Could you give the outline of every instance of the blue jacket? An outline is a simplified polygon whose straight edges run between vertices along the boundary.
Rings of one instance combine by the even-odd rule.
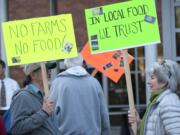
[[[109,117],[107,107],[101,86],[97,80],[89,75],[83,67],[77,66],[78,67],[73,67],[59,74],[55,80],[53,81],[51,89],[51,95],[50,97],[54,100],[56,108],[56,115],[60,132],[64,135],[109,135],[110,129]]]
[[[50,116],[45,112],[42,110],[43,96],[37,91],[31,89],[35,88],[36,87],[32,87],[32,85],[27,85],[29,86],[20,91],[13,96],[13,100],[11,106],[12,126],[11,130],[12,134],[13,135],[59,135],[59,133],[57,127],[53,122],[51,116]]]

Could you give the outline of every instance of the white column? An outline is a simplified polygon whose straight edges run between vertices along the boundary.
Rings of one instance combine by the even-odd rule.
[[[102,86],[104,93],[107,104],[107,107],[109,105],[109,101],[108,94],[109,96],[108,91],[108,78],[102,74]]]
[[[174,36],[175,31],[172,31],[175,29],[172,29],[174,25],[173,22],[174,24],[173,16],[175,16],[175,14],[173,12],[174,8],[172,8],[172,4],[175,2],[172,0],[163,0],[161,1],[162,5],[161,7],[162,21],[162,35],[163,39],[162,37],[163,47],[163,55],[164,59],[173,59],[173,58],[175,55],[173,50],[176,50],[174,49],[175,45],[175,34]]]
[[[6,66],[7,64],[6,55],[4,45],[5,47],[3,37],[2,26],[2,22],[7,21],[7,17],[8,19],[7,14],[7,3],[8,5],[7,1],[9,0],[0,0],[0,24],[1,22],[0,31],[0,56],[1,54],[0,58],[6,62]],[[7,69],[5,73],[6,75],[7,77],[9,73],[9,69],[7,65]]]
[[[157,45],[155,44],[151,45],[145,47],[145,66],[146,78],[146,82],[145,80],[146,84],[146,102],[148,105],[149,101],[149,100],[151,92],[150,88],[147,84],[148,79],[149,81],[149,76],[147,72],[149,70],[150,70],[151,67],[152,69],[154,62],[158,61],[157,60]]]

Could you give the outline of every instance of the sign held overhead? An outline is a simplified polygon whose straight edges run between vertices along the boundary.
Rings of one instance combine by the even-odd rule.
[[[52,60],[68,58],[69,57],[73,57],[77,56],[77,51],[75,38],[73,25],[72,18],[71,14],[63,14],[65,15],[61,15],[46,17],[37,18],[22,20],[6,22],[3,23],[3,30],[7,60],[9,66],[16,65],[39,62],[44,61],[48,61]]]
[[[160,42],[160,38],[158,25],[158,21],[156,11],[155,1],[153,0],[148,0],[146,1],[131,1],[114,4],[105,6],[88,9],[85,10],[87,30],[88,32],[88,38],[90,43],[91,49],[91,53],[98,53],[110,51],[115,50],[131,48],[153,43],[158,43]]]

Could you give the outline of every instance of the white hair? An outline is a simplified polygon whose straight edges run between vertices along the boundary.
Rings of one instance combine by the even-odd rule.
[[[83,64],[83,58],[80,54],[76,57],[64,59],[64,65],[68,68],[70,68],[76,66],[82,66]]]
[[[151,71],[150,70],[150,75],[154,74],[157,77],[158,81],[158,82],[165,83],[167,88],[175,92],[177,90],[180,83],[180,65],[175,62],[171,60],[164,60],[161,64],[157,63],[155,63]]]

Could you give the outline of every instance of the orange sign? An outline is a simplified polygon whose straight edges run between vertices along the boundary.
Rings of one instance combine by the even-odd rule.
[[[123,58],[122,51],[118,50],[120,51],[105,52],[105,53],[94,54],[92,55],[90,51],[90,46],[88,41],[85,46],[81,52],[81,54],[86,62],[90,64],[96,69],[115,82],[117,82],[124,73],[124,69]],[[129,65],[133,60],[135,58],[130,55],[128,55],[128,59]]]

